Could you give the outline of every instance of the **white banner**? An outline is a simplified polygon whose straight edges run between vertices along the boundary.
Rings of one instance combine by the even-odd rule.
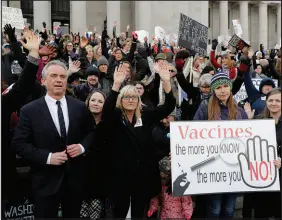
[[[244,192],[263,191],[279,191],[280,189],[278,168],[274,165],[273,160],[277,158],[277,150],[275,124],[274,120],[246,120],[236,121],[200,121],[178,122],[171,122],[170,127],[170,131],[172,162],[172,184],[173,196],[220,193]]]
[[[2,6],[2,28],[7,24],[11,24],[11,26],[16,28],[19,29],[23,30],[25,25],[24,18],[23,20],[22,10],[18,8],[15,8]]]
[[[248,97],[246,91],[246,89],[244,83],[243,83],[239,91],[233,96],[234,98],[237,102],[241,101],[247,98]],[[262,79],[252,79],[253,85],[257,88],[255,89],[259,90],[259,86],[261,82]],[[278,80],[274,79],[273,80],[275,84],[277,88],[278,85]]]

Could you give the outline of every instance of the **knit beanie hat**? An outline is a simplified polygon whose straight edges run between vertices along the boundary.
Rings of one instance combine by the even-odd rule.
[[[225,84],[229,86],[232,90],[232,83],[229,77],[226,73],[220,72],[216,73],[215,73],[211,79],[211,92],[214,93],[214,90],[221,85],[225,85]]]
[[[276,87],[274,81],[270,78],[266,78],[262,79],[260,83],[259,88],[260,93],[262,93],[262,90],[263,86],[268,85],[273,87],[274,89]]]
[[[105,58],[107,57],[102,56],[101,55],[97,61],[97,63],[98,69],[100,65],[105,65],[109,66],[109,63],[107,59]]]
[[[87,77],[91,75],[95,75],[95,76],[99,77],[100,75],[98,68],[94,66],[89,66],[86,70],[86,75]]]

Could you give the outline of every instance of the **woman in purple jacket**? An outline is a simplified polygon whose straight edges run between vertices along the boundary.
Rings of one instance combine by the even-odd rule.
[[[224,73],[220,72],[212,76],[211,83],[211,89],[212,95],[210,99],[202,102],[199,107],[194,117],[194,120],[237,120],[248,119],[246,112],[238,106],[233,98],[232,89],[232,83],[229,77]],[[225,218],[232,218],[234,212],[237,195],[236,193],[230,193],[226,194],[215,194],[211,195],[197,196],[197,206],[199,210],[195,211],[205,213],[205,216],[201,216],[204,218],[216,218],[220,217]]]

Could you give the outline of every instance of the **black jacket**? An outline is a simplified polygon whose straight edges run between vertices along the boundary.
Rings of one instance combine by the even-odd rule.
[[[4,197],[9,194],[11,187],[16,169],[15,164],[16,155],[11,150],[11,139],[10,124],[11,114],[19,109],[30,93],[33,85],[36,80],[36,75],[38,70],[38,66],[34,62],[26,61],[26,64],[17,82],[15,83],[10,91],[2,96],[1,114],[2,124],[2,130],[1,149],[2,171],[2,190]]]
[[[106,180],[109,195],[116,197],[130,195],[137,193],[142,197],[148,199],[160,193],[161,185],[157,159],[155,149],[152,138],[152,125],[160,121],[172,112],[175,107],[176,101],[171,92],[165,95],[165,104],[154,109],[144,109],[142,113],[142,123],[140,126],[136,126],[136,120],[134,120],[132,124],[125,119],[120,109],[116,107],[117,98],[119,93],[112,90],[106,100],[103,108],[102,119],[107,125],[109,147],[107,161],[110,165],[109,171],[107,172],[110,179]]]

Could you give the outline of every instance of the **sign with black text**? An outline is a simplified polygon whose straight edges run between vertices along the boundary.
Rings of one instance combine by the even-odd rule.
[[[206,121],[170,122],[170,133],[172,161],[172,186],[173,196],[220,193],[264,191],[279,191],[280,189],[278,168],[274,164],[274,160],[277,159],[277,150],[275,124],[274,120],[265,120],[215,121]]]
[[[183,14],[180,14],[179,31],[179,36],[178,45],[193,51],[199,54],[200,55],[206,55],[207,53],[208,30],[208,29],[209,28],[187,16]]]

